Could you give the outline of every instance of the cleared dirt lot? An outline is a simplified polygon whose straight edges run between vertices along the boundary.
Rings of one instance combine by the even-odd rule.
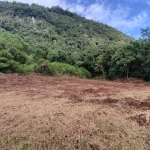
[[[150,150],[150,87],[145,85],[145,83],[139,81],[133,80],[130,82],[80,79],[66,76],[58,78],[54,77],[48,77],[33,75],[22,76],[15,74],[5,75],[0,73],[0,149],[5,150],[51,150],[71,150],[75,149],[86,150]]]

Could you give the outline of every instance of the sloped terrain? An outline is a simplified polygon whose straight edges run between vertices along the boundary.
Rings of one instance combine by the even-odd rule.
[[[63,62],[80,67],[84,67],[94,75],[100,72],[99,69],[95,71],[97,61],[97,57],[103,54],[104,51],[111,47],[118,46],[123,46],[130,43],[134,39],[122,33],[116,29],[102,23],[95,22],[91,20],[88,20],[71,12],[67,10],[64,10],[58,6],[48,8],[35,4],[28,4],[13,2],[0,2],[0,33],[6,32],[19,35],[22,39],[27,45],[25,52],[29,57],[27,64],[30,64],[39,61],[39,59],[43,59],[47,60],[51,62]],[[2,36],[0,39],[4,37]]]
[[[0,149],[5,150],[19,149],[22,150],[49,150],[47,149],[56,150],[74,150],[72,149],[86,150],[149,150],[150,144],[150,87],[145,85],[142,81],[135,80],[121,81],[91,80],[65,76],[60,78],[54,77],[47,77],[35,75],[34,74],[25,76],[21,76],[17,74],[10,74],[8,75],[0,74]]]

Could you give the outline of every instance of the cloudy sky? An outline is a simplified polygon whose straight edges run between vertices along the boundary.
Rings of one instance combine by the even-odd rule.
[[[146,28],[144,27],[150,26],[150,0],[16,0],[16,1],[28,3],[36,3],[40,5],[44,5],[48,7],[54,6],[58,5],[65,9],[69,9],[69,10],[82,16],[88,19],[91,19],[95,21],[104,23],[116,28],[124,33],[129,35],[137,39],[141,37],[140,30],[142,28]]]

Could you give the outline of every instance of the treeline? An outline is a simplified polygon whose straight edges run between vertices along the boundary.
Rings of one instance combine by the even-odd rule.
[[[0,2],[0,72],[9,73],[15,72],[22,73],[35,72],[47,75],[59,76],[65,74],[76,75],[82,77],[92,78],[91,77],[101,76],[108,79],[112,79],[126,77],[132,77],[146,80],[150,80],[150,52],[149,28],[142,30],[142,34],[147,37],[136,41],[113,28],[106,25],[89,20],[63,9],[58,6],[50,8],[46,8],[35,4],[30,5],[16,2]]]
[[[128,77],[143,79],[147,81],[149,81],[150,79],[150,41],[149,39],[146,39],[142,40],[138,40],[130,43],[130,44],[120,47],[112,47],[107,49],[103,54],[99,56],[97,62],[97,66],[96,70],[98,71],[100,70],[99,74],[103,74],[103,76],[109,79],[121,78]]]
[[[2,29],[0,31],[0,72],[7,73],[11,73],[15,72],[22,73],[35,72],[40,73],[45,75],[58,76],[65,74],[74,75],[82,77],[87,77],[89,78],[93,76],[101,76],[110,79],[120,78],[127,77],[131,77],[138,78],[146,80],[150,80],[150,40],[148,39],[139,40],[131,42],[127,45],[121,46],[114,46],[109,47],[95,58],[90,55],[92,54],[86,54],[87,56],[84,63],[84,68],[76,65],[69,65],[64,61],[60,61],[66,57],[67,53],[62,53],[60,58],[57,57],[57,53],[52,56],[53,60],[48,59],[47,60],[48,56],[44,50],[37,48],[32,55],[27,55],[30,48],[29,46],[22,38],[15,34],[11,34]]]

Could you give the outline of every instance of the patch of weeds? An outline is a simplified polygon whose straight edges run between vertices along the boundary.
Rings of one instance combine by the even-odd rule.
[[[52,136],[50,135],[46,135],[45,137],[41,138],[39,138],[39,140],[34,141],[32,146],[33,146],[35,150],[37,149],[42,150],[51,150],[52,146],[54,148],[52,149],[63,150],[68,150],[67,145],[67,143],[66,143],[64,138],[61,137],[61,135],[59,135],[55,133],[56,134],[52,134]],[[45,133],[49,133],[52,131],[50,130],[46,130]]]
[[[56,141],[55,141],[59,148],[60,149],[66,149],[66,146],[63,142],[63,137],[62,139],[59,135],[56,139]]]
[[[0,149],[2,149],[2,142],[0,142]]]
[[[97,120],[95,121],[96,127],[94,130],[94,134],[100,134],[103,138],[107,138],[107,136],[103,130],[102,128],[103,124],[104,123],[100,120]]]
[[[23,144],[19,150],[27,150],[29,146],[28,144]]]
[[[132,134],[131,137],[134,141],[135,140],[139,138],[141,136],[137,134]]]
[[[47,129],[43,132],[46,133],[51,133],[55,130],[53,129],[55,128],[51,127]]]
[[[87,141],[83,139],[80,139],[80,141],[77,140],[75,146],[74,145],[75,149],[83,150],[87,149]]]
[[[6,140],[6,144],[9,145],[11,145],[13,143],[12,140]]]
[[[111,123],[111,124],[107,126],[107,132],[110,134],[116,133],[117,131],[117,129],[115,125]]]
[[[81,139],[80,141],[80,145],[79,146],[80,150],[84,150],[87,149],[87,141],[85,139]]]
[[[19,137],[14,137],[10,139],[6,140],[6,144],[9,145],[13,144],[17,144],[23,141],[28,140],[29,137],[27,136],[17,136]]]
[[[102,120],[97,120],[95,121],[96,127],[96,128],[100,129],[101,128],[103,123]]]

